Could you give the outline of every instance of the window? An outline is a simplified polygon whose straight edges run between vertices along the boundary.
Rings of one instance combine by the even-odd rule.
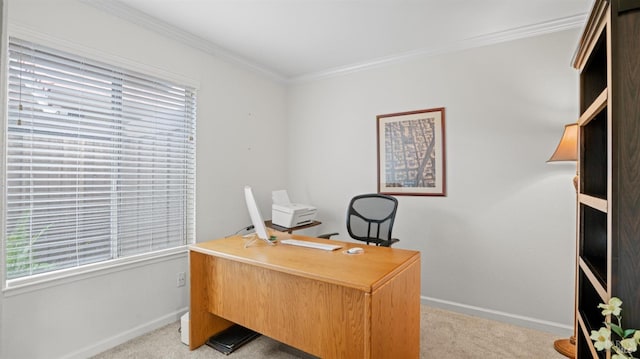
[[[7,235],[4,249],[7,281],[48,272],[178,247],[194,241],[195,120],[196,102],[195,89],[10,37],[8,61],[8,115],[6,124],[5,229]]]

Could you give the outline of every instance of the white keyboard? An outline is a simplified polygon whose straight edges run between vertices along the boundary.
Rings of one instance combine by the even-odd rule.
[[[321,243],[291,239],[283,239],[279,241],[280,243],[290,245],[305,247],[323,250],[332,251],[343,247],[340,245],[336,245]]]

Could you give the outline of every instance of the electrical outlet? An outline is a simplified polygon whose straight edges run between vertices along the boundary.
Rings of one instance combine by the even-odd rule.
[[[177,275],[177,287],[181,287],[185,286],[186,282],[186,273],[184,272],[179,272]]]

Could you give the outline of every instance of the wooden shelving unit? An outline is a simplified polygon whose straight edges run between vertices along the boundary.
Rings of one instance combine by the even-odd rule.
[[[633,0],[596,0],[579,44],[573,66],[580,71],[579,166],[578,225],[576,283],[576,358],[611,358],[611,352],[596,351],[589,336],[591,331],[602,327],[603,318],[597,304],[607,302],[613,295],[623,300],[623,326],[630,328],[640,328],[640,57],[640,2]]]

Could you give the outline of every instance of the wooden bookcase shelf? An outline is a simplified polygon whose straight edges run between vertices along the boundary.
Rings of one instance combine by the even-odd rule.
[[[636,54],[640,53],[640,7],[639,2],[595,0],[572,65],[580,71],[579,167],[576,281],[576,358],[611,358],[610,351],[596,351],[589,336],[591,332],[600,328],[604,319],[598,306],[615,296],[623,300],[623,327],[640,329],[640,232],[640,141],[640,68]]]
[[[602,281],[599,280],[596,275],[593,271],[591,266],[582,258],[579,259],[580,272],[585,275],[585,276],[590,282],[600,297],[603,301],[607,296],[607,292],[606,287],[602,285]]]
[[[603,110],[607,104],[608,98],[608,90],[606,87],[601,93],[595,100],[588,109],[583,112],[578,121],[579,126],[584,126]]]
[[[608,203],[606,199],[599,198],[584,194],[579,194],[578,197],[578,201],[582,204],[589,206],[602,212],[608,212]]]

